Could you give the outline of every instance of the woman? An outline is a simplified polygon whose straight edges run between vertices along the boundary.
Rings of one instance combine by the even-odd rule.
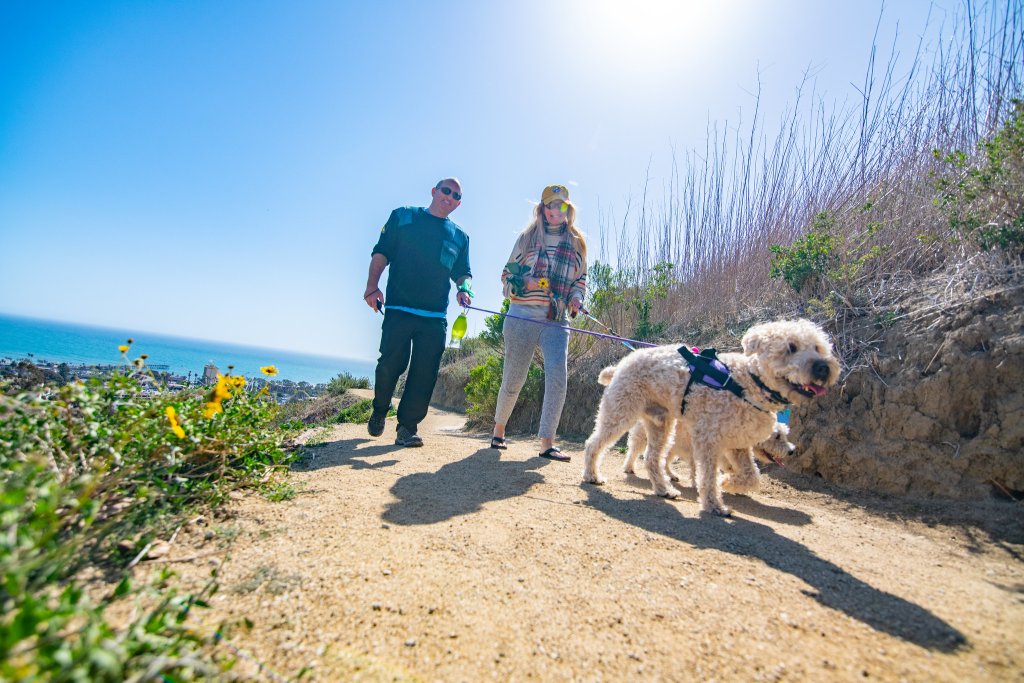
[[[574,224],[576,209],[570,202],[568,189],[561,184],[545,187],[530,224],[520,233],[502,274],[505,296],[510,299],[509,316],[504,319],[503,330],[505,354],[502,384],[498,394],[491,448],[506,449],[505,428],[526,378],[535,349],[539,346],[544,358],[545,387],[539,431],[542,451],[540,457],[566,462],[571,459],[553,444],[566,393],[568,332],[566,315],[575,316],[581,308],[585,294],[587,265],[585,237]]]

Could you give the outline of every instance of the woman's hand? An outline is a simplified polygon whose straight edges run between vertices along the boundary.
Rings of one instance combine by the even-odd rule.
[[[572,298],[569,302],[568,306],[570,317],[576,317],[580,311],[582,307],[582,302],[577,298]]]

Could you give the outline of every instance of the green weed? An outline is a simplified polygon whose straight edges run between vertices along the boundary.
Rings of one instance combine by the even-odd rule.
[[[337,415],[334,421],[338,423],[364,423],[368,421],[372,413],[372,399],[363,399],[341,410]],[[392,416],[396,415],[396,411],[393,406],[389,408],[387,415]]]
[[[470,371],[470,378],[465,389],[468,404],[467,413],[470,419],[478,423],[484,423],[492,420],[495,412],[497,396],[502,382],[503,366],[503,358],[491,354]],[[519,396],[517,404],[536,406],[540,404],[543,387],[543,370],[533,362],[528,371],[527,378]]]
[[[976,161],[960,150],[944,153],[939,150],[933,150],[934,157],[949,168],[945,175],[935,175],[935,186],[939,194],[934,201],[945,212],[954,237],[976,244],[983,251],[998,249],[1019,256],[1024,248],[1024,101],[1013,100],[1013,113],[1002,127],[990,139],[980,142]]]
[[[285,469],[291,457],[281,449],[281,433],[267,425],[277,406],[264,395],[245,392],[245,378],[224,376],[210,390],[144,395],[141,381],[125,372],[108,377],[0,397],[0,680],[60,680],[119,681],[143,677],[185,680],[216,675],[219,668],[198,654],[207,642],[186,627],[191,609],[204,606],[216,587],[214,580],[198,595],[179,595],[170,585],[171,574],[162,571],[151,584],[136,586],[129,580],[130,568],[150,542],[167,535],[188,511],[218,506],[232,489],[276,487],[274,473]],[[114,586],[104,595],[86,594],[80,572],[87,567],[99,568]],[[142,606],[141,615],[115,629],[107,609],[131,600]],[[133,373],[145,372],[144,357],[132,361]]]
[[[346,371],[339,374],[328,383],[327,388],[328,393],[334,395],[342,395],[350,388],[366,389],[370,388],[370,382],[368,378],[364,377],[358,377]]]

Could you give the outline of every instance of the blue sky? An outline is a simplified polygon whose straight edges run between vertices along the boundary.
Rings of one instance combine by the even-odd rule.
[[[0,312],[36,317],[364,359],[375,359],[381,321],[361,301],[371,248],[392,207],[428,204],[433,183],[447,174],[461,178],[466,199],[451,217],[469,233],[478,307],[497,309],[502,301],[498,275],[544,184],[568,183],[596,258],[598,218],[619,222],[628,198],[638,199],[649,171],[654,189],[668,176],[673,151],[703,148],[709,126],[750,122],[759,83],[765,125],[770,132],[809,69],[817,95],[827,101],[856,103],[880,15],[879,50],[912,54],[922,33],[950,26],[958,1],[803,0],[645,1],[381,2],[221,0],[136,2],[3,0],[0,14]],[[470,333],[482,329],[482,313],[470,314]]]

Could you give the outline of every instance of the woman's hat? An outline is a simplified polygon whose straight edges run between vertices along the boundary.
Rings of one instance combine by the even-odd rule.
[[[542,195],[541,203],[546,204],[560,199],[567,202],[569,199],[569,193],[567,188],[562,185],[551,185],[544,188]]]

